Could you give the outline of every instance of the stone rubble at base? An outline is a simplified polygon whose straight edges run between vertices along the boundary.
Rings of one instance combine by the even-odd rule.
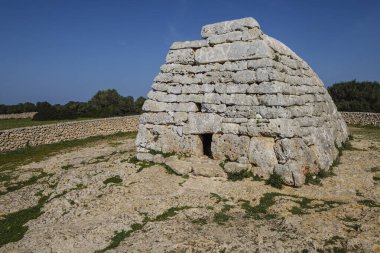
[[[219,162],[227,159],[231,164],[225,163],[224,170],[234,171],[244,168],[251,170],[255,174],[265,178],[274,173],[281,174],[286,184],[297,186],[304,184],[306,174],[329,169],[338,154],[338,148],[347,140],[348,134],[346,125],[319,77],[306,63],[284,44],[264,34],[256,20],[251,17],[203,26],[202,31],[203,40],[180,42],[173,43],[166,58],[166,64],[162,65],[143,108],[145,113],[141,116],[136,143],[139,159],[151,161],[162,153],[174,153],[202,157],[210,145],[211,158]],[[178,170],[179,174],[195,173],[200,175],[199,166],[191,166],[184,161],[169,161],[174,167],[177,163],[183,168]],[[212,143],[205,143],[208,138]],[[226,173],[216,173],[220,176]]]

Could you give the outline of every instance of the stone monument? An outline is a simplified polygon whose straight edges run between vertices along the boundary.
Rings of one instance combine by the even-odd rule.
[[[338,149],[348,137],[347,127],[322,82],[308,64],[282,43],[263,33],[257,21],[251,17],[203,26],[201,33],[202,40],[173,43],[166,58],[166,64],[162,65],[143,108],[144,112],[141,116],[136,143],[138,159],[158,162],[173,163],[173,159],[165,158],[168,153],[182,154],[182,157],[190,156],[196,162],[210,160],[218,162],[224,161],[224,171],[231,173],[249,169],[255,174],[267,179],[272,173],[280,174],[288,185],[300,186],[304,183],[306,173],[315,174],[322,170],[328,170],[338,155]],[[189,158],[177,158],[176,171],[181,174],[194,173],[197,168],[201,167],[207,170],[208,166],[202,165],[193,168]]]

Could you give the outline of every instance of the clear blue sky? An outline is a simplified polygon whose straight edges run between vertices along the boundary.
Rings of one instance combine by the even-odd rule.
[[[310,64],[326,85],[345,80],[380,80],[380,0],[374,0],[201,0],[151,0],[86,0],[0,0],[0,104],[13,104],[21,102],[49,101],[51,103],[65,103],[71,100],[78,101],[86,101],[100,89],[116,88],[121,95],[145,96],[149,90],[153,79],[164,62],[170,44],[175,41],[200,39],[200,30],[203,25],[215,22],[245,17],[253,17],[257,19],[265,33],[282,41]]]

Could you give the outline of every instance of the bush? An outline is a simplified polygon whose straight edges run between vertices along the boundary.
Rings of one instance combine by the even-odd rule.
[[[333,84],[328,90],[337,107],[339,111],[360,112],[373,112],[380,113],[380,84],[377,82],[358,82],[355,80],[351,81],[338,83]]]

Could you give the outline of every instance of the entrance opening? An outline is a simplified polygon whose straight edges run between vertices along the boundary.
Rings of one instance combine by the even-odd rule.
[[[212,145],[212,134],[203,134],[200,136],[203,144],[203,154],[211,158],[212,158],[211,143]]]

